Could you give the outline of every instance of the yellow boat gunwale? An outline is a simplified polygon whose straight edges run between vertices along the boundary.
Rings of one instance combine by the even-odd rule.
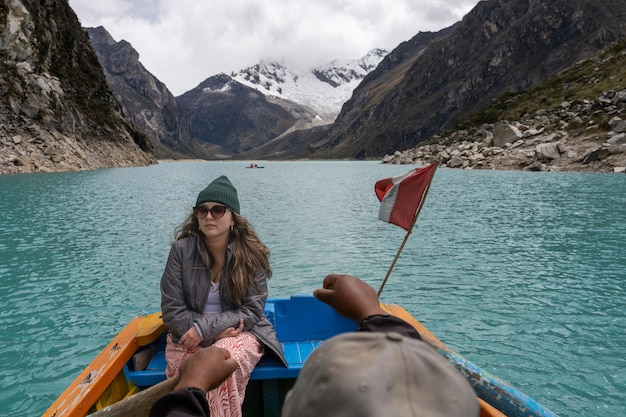
[[[118,375],[123,372],[123,368],[140,346],[144,346],[151,343],[159,337],[166,329],[162,321],[160,312],[138,316],[132,319],[111,341],[52,404],[41,417],[84,417],[98,400]]]

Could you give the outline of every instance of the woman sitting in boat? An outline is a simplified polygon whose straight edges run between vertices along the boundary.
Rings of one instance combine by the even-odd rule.
[[[166,374],[168,378],[175,376],[184,360],[199,348],[212,345],[227,349],[237,362],[237,369],[216,389],[210,391],[207,395],[212,416],[241,416],[241,408],[250,374],[267,349],[286,364],[282,350],[272,325],[263,313],[267,296],[267,281],[271,276],[268,248],[262,243],[247,220],[241,215],[237,191],[226,176],[220,176],[199,193],[193,212],[177,230],[161,281],[163,320],[169,331],[165,353],[167,365]]]
[[[381,308],[376,291],[372,287],[355,277],[341,274],[332,274],[324,277],[323,288],[314,291],[314,296],[332,307],[341,315],[360,323],[359,331],[345,333],[328,339],[309,356],[294,386],[285,398],[281,414],[286,417],[331,416],[356,417],[417,416],[479,417],[479,405],[472,387],[459,371],[422,340],[415,328],[403,320],[388,313]],[[227,352],[210,346],[195,353],[181,366],[181,378],[174,391],[160,398],[152,407],[149,417],[213,417],[204,400],[205,393],[227,378],[236,366]],[[203,363],[211,367],[209,372],[199,372]]]

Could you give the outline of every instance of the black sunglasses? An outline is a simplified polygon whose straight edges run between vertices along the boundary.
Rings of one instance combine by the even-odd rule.
[[[203,206],[197,206],[193,208],[194,213],[197,218],[206,218],[209,213],[211,213],[212,218],[216,220],[223,217],[227,209],[227,207],[223,205],[217,205],[210,208]]]

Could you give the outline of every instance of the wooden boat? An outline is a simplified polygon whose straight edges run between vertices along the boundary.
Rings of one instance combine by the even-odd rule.
[[[166,380],[164,351],[166,330],[159,312],[137,317],[130,322],[81,373],[47,410],[42,417],[83,417],[90,414],[96,417],[147,416],[151,406],[158,397],[171,390],[175,384],[175,380]],[[323,341],[337,334],[355,330],[357,326],[353,321],[343,318],[327,305],[308,295],[297,295],[289,298],[268,299],[265,310],[267,316],[274,325],[289,365],[287,369],[274,359],[267,357],[262,358],[252,374],[248,386],[242,412],[245,417],[262,417],[279,416],[285,394],[293,385],[308,355]],[[452,352],[418,321],[399,305],[380,304],[386,311],[407,321],[417,329],[427,343],[434,347],[457,367],[475,387],[481,407],[480,417],[509,417],[540,416],[551,417],[555,415],[531,399]]]

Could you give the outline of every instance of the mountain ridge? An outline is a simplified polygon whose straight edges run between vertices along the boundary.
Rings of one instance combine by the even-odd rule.
[[[353,59],[341,59],[337,58],[308,70],[293,70],[290,65],[284,62],[266,61],[230,74],[231,78],[266,95],[293,102],[312,110],[319,124],[325,124],[332,123],[340,111],[342,106],[350,97],[353,91],[367,74],[374,70],[388,52],[380,48],[374,48],[362,57]]]
[[[359,59],[335,59],[311,70],[297,71],[280,62],[262,61],[258,64],[229,75],[225,73],[210,76],[194,88],[176,97],[152,74],[141,63],[137,51],[126,41],[115,41],[105,28],[85,28],[108,81],[126,116],[145,131],[151,139],[156,157],[163,159],[197,158],[214,159],[244,158],[246,153],[293,132],[331,123],[339,112],[343,103],[366,73],[374,68],[387,52],[381,49],[375,49]]]
[[[374,49],[360,59],[337,59],[310,70],[295,71],[284,63],[266,61],[231,74],[223,73],[209,77],[193,89],[176,98],[180,111],[189,120],[192,137],[207,154],[213,154],[209,159],[246,158],[251,153],[292,133],[332,123],[344,102],[365,75],[374,68],[387,52],[381,49]]]
[[[1,52],[5,57],[0,70],[0,91],[2,95],[0,147],[5,150],[0,158],[0,172],[21,172],[90,169],[106,166],[154,163],[153,152],[161,157],[217,159],[251,158],[378,159],[428,140],[486,109],[495,100],[507,100],[507,94],[530,89],[547,78],[587,58],[626,34],[626,0],[555,0],[549,3],[536,0],[483,0],[459,22],[438,32],[422,32],[388,52],[374,50],[372,55],[381,59],[375,67],[367,61],[342,65],[339,60],[309,71],[306,84],[302,75],[278,62],[263,62],[235,73],[214,75],[180,97],[173,97],[166,86],[141,65],[137,51],[127,42],[104,39],[103,45],[112,48],[104,59],[91,51],[99,42],[92,42],[91,48],[66,0],[40,2],[17,0],[0,8]],[[333,102],[334,109],[341,108],[333,123],[327,93],[316,91],[323,106],[315,105],[315,99],[291,100],[306,89],[301,85],[314,83],[334,92],[362,77],[343,105]],[[591,100],[600,104],[609,99],[595,97]],[[66,37],[62,48],[56,36]],[[610,97],[610,84],[602,93]],[[600,128],[611,124],[602,122]]]
[[[113,91],[125,115],[145,132],[151,139],[156,157],[161,159],[170,158],[208,157],[198,149],[194,145],[189,126],[189,122],[182,116],[175,98],[164,83],[159,80],[142,65],[139,59],[139,54],[130,43],[124,40],[116,41],[103,26],[93,28],[84,28],[101,65],[108,83]]]
[[[449,36],[433,41],[428,47],[414,53],[414,59],[393,85],[377,97],[373,93],[377,91],[376,78],[369,78],[359,85],[328,132],[317,142],[309,141],[306,157],[323,158],[378,158],[398,150],[407,149],[449,127],[458,119],[479,109],[504,92],[532,87],[541,80],[590,56],[625,33],[626,0],[582,1],[555,0],[549,3],[536,0],[526,1],[509,1],[487,0],[479,2],[463,19]]]

